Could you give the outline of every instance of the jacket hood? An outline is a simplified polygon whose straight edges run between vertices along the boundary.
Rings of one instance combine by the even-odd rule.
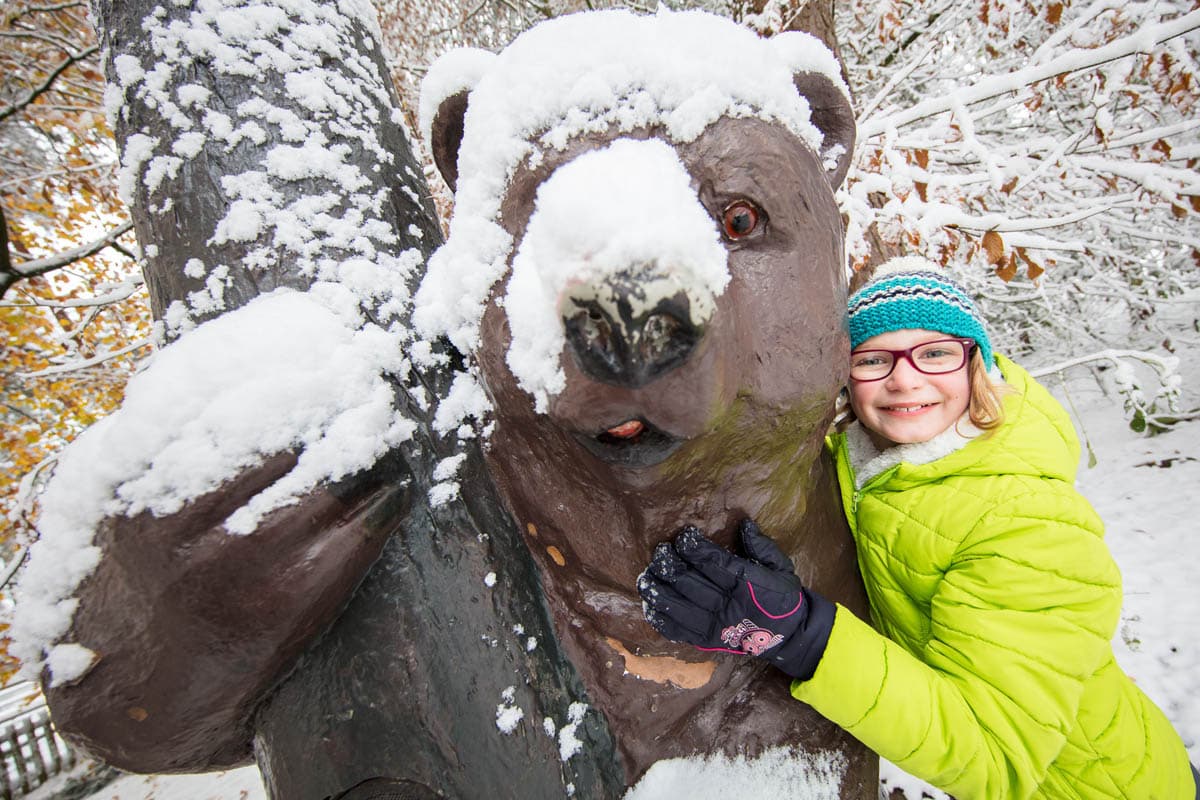
[[[1005,415],[1005,424],[990,433],[979,430],[965,416],[955,425],[927,442],[899,445],[880,451],[857,420],[845,431],[846,451],[856,488],[860,488],[876,477],[895,468],[888,480],[888,486],[898,490],[937,480],[950,474],[970,475],[1010,474],[1052,478],[1074,483],[1081,448],[1070,419],[1060,404],[1023,369],[1005,357],[997,355],[996,360],[1006,388],[1002,396]]]

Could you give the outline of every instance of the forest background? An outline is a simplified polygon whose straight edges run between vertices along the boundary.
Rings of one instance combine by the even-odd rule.
[[[1174,352],[1200,344],[1200,121],[1197,111],[1200,1],[1036,3],[1029,0],[842,0],[823,6],[851,88],[860,128],[853,169],[840,196],[852,270],[891,254],[916,252],[948,266],[982,299],[999,348],[1045,375],[1090,369],[1135,429],[1151,435],[1199,415],[1196,388],[1180,384]],[[140,272],[141,255],[122,195],[120,159],[112,134],[115,92],[106,92],[102,61],[85,2],[9,0],[0,11],[0,196],[4,240],[0,253],[0,555],[6,584],[36,533],[37,495],[63,445],[120,404],[124,385],[161,335],[152,320]],[[540,19],[608,4],[585,0],[470,0],[428,4],[406,0],[376,0],[381,34],[409,131],[414,131],[420,79],[430,61],[454,46],[497,49]],[[809,22],[814,8],[800,0],[665,3],[703,8],[737,19],[767,35]],[[453,199],[431,166],[425,175],[445,220]],[[619,4],[652,13],[644,3]]]

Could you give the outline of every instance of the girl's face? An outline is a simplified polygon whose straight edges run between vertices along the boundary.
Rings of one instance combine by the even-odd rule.
[[[925,374],[915,369],[908,359],[898,358],[890,375],[880,380],[862,382],[851,379],[849,383],[850,402],[857,419],[872,433],[876,443],[884,447],[928,441],[954,424],[967,409],[969,401],[969,372],[966,365],[954,372],[942,374]],[[873,349],[902,350],[935,340],[951,338],[947,334],[921,329],[905,329],[878,335],[867,340],[855,348],[855,352]]]

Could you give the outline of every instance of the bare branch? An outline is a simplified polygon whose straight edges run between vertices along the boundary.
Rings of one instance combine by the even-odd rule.
[[[99,51],[99,45],[94,45],[67,58],[55,68],[41,85],[29,91],[25,97],[4,109],[0,110],[0,122],[19,112],[51,88],[53,84],[62,73],[72,65],[89,57]]]
[[[4,250],[3,260],[0,264],[0,298],[17,281],[56,270],[112,246],[127,255],[131,255],[128,250],[119,247],[116,240],[134,227],[132,221],[127,221],[110,231],[104,236],[92,242],[72,249],[57,255],[16,264],[12,264],[8,257],[7,245]]]
[[[5,572],[0,578],[0,590],[6,588],[24,562],[28,554],[28,547],[19,548],[13,556],[12,560]]]
[[[144,278],[139,274],[130,276],[128,280],[115,284],[110,284],[100,287],[101,291],[108,289],[105,293],[92,297],[75,300],[57,301],[38,298],[27,301],[6,301],[0,300],[0,308],[39,307],[54,309],[100,308],[126,299],[138,291],[144,284]]]
[[[104,363],[142,348],[151,346],[154,342],[148,337],[116,350],[103,352],[91,358],[65,364],[58,365],[27,373],[16,373],[16,377],[23,379],[36,378],[62,374],[81,370]]]
[[[48,44],[61,50],[69,57],[71,57],[73,49],[70,44],[58,38],[46,34],[42,32],[29,30],[7,31],[0,30],[0,38],[29,39],[37,40]]]
[[[82,8],[85,4],[80,0],[70,0],[72,1],[45,6],[31,6],[24,9],[14,15],[13,21],[27,15],[35,13],[49,13],[76,8]]]

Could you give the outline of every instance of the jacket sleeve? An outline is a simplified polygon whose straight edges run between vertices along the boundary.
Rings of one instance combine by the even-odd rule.
[[[1075,723],[1085,682],[1109,657],[1122,597],[1118,570],[1103,542],[1101,523],[1085,500],[1070,490],[1054,494],[1052,503],[1036,495],[1015,498],[988,513],[963,540],[930,603],[928,640],[912,653],[839,607],[825,655],[811,681],[793,683],[792,693],[899,767],[960,798],[1027,798],[1038,788]]]

